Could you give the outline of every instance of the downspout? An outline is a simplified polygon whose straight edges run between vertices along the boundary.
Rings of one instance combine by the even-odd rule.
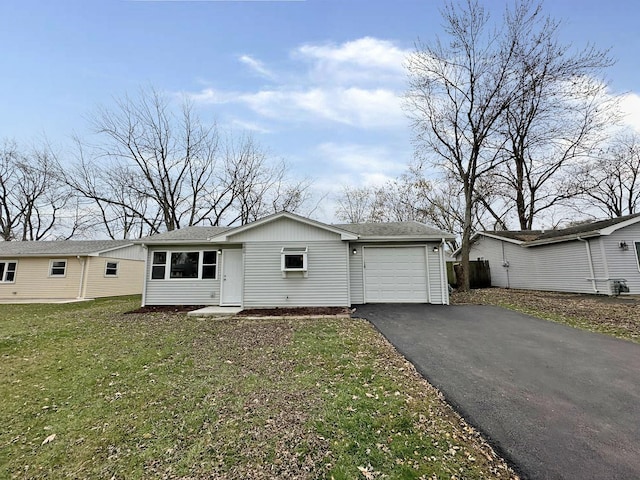
[[[442,237],[439,252],[440,267],[441,277],[441,286],[442,292],[443,304],[449,305],[448,284],[447,276],[446,271],[446,263],[444,259],[445,239]]]
[[[146,302],[147,281],[149,273],[148,271],[149,259],[149,255],[148,246],[145,244],[140,244],[145,252],[145,263],[142,294],[142,299],[141,306],[144,307]]]
[[[86,264],[86,258],[78,255],[77,258],[81,266],[80,278],[77,299],[79,300],[84,298],[83,295],[85,274]]]
[[[507,284],[507,289],[510,289],[510,285],[509,266],[509,262],[506,260],[505,255],[505,245],[504,247],[505,242],[501,241],[502,254],[503,258],[503,266],[506,270]]]
[[[578,236],[576,239],[585,243],[590,272],[592,287],[594,293],[599,293],[599,290],[597,288],[594,271],[593,263],[590,246],[589,241],[582,238]]]

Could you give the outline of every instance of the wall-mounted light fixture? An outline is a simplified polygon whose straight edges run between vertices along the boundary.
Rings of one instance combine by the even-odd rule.
[[[621,241],[619,244],[619,247],[623,250],[628,250],[628,246],[626,242],[625,241]]]
[[[358,254],[357,253],[357,249],[355,248],[353,248],[352,253],[354,255]]]
[[[218,249],[217,251],[218,255],[221,255],[222,253],[222,249]]]
[[[439,247],[438,246],[434,246],[433,248],[433,252],[437,252],[439,251]]]

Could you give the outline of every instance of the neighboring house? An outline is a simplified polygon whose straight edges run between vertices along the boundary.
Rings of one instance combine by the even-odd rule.
[[[492,285],[497,287],[612,295],[618,293],[615,288],[617,281],[625,280],[630,292],[636,294],[640,293],[640,214],[593,222],[564,229],[545,231],[507,231],[479,232],[472,237],[470,260],[481,259],[489,261]],[[459,259],[460,253],[459,249],[456,254]]]
[[[403,302],[449,304],[444,257],[444,241],[454,236],[415,222],[368,224],[329,225],[286,212],[281,212],[240,227],[190,227],[144,238],[138,241],[148,249],[143,305],[171,304],[241,306],[245,308],[303,306],[341,306],[377,302]]]
[[[0,301],[38,299],[85,299],[141,293],[143,284],[145,251],[140,245],[135,245],[131,240],[79,241],[20,241],[0,242]]]

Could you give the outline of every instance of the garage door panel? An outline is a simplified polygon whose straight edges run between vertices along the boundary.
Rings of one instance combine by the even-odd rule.
[[[427,301],[427,271],[424,247],[368,247],[364,249],[365,259],[365,303],[422,303]]]

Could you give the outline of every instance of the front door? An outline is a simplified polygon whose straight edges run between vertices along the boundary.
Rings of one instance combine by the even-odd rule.
[[[243,254],[241,249],[227,249],[222,251],[222,272],[220,302],[220,306],[241,306],[242,302],[243,270]]]

